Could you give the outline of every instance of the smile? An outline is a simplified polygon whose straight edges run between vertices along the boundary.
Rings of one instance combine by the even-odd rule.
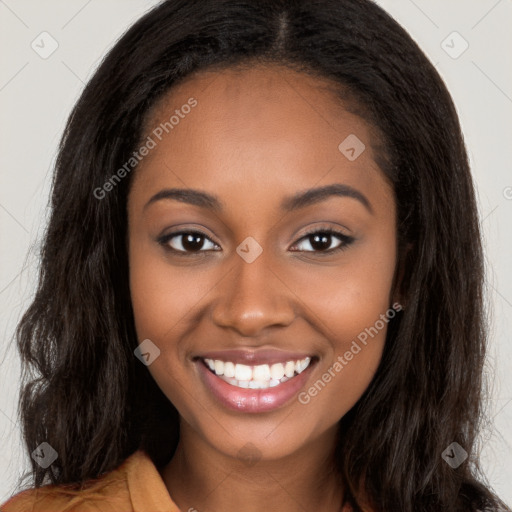
[[[291,403],[293,399],[305,386],[318,362],[318,356],[272,350],[261,350],[257,352],[250,352],[242,350],[223,350],[203,354],[195,358],[198,375],[208,393],[219,405],[235,411],[247,413],[263,413],[272,411]]]
[[[253,366],[215,359],[204,358],[203,360],[213,374],[232,386],[251,389],[265,389],[278,386],[302,373],[310,364],[311,358],[307,357],[301,360],[291,360],[283,363],[265,364]]]

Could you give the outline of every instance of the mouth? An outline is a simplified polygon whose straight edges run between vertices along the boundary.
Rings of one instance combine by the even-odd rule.
[[[275,387],[291,379],[300,374],[309,367],[312,360],[309,356],[300,360],[290,360],[283,363],[265,364],[253,366],[216,359],[203,358],[203,361],[210,371],[224,381],[233,386],[246,389],[266,389],[271,387]]]
[[[312,371],[318,360],[317,356],[307,356],[296,354],[285,357],[280,357],[281,361],[271,361],[269,357],[267,362],[260,364],[243,364],[240,360],[251,362],[257,358],[249,357],[234,357],[230,358],[210,357],[199,357],[195,358],[201,380],[212,396],[222,405],[230,409],[241,412],[258,413],[271,411],[287,404],[305,385]],[[263,358],[258,358],[259,363]]]

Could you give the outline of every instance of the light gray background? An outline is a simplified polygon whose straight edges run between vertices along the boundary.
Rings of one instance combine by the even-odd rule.
[[[0,0],[0,41],[2,64],[0,68],[0,106],[2,114],[0,125],[0,319],[1,347],[0,366],[0,504],[11,495],[20,474],[28,468],[28,457],[22,447],[17,420],[17,396],[19,387],[20,367],[13,339],[14,327],[34,293],[37,270],[37,249],[48,215],[46,208],[56,148],[70,110],[102,57],[129,25],[154,4],[156,0]],[[512,378],[511,373],[512,347],[510,342],[512,303],[512,232],[510,228],[512,217],[512,116],[512,62],[509,55],[512,44],[512,0],[378,0],[380,4],[405,27],[434,63],[453,95],[461,119],[476,182],[488,264],[488,300],[493,318],[488,363],[492,397],[489,413],[493,423],[481,435],[481,460],[492,486],[508,504],[512,504]],[[46,59],[41,58],[30,46],[44,30],[58,42],[58,49]],[[465,40],[469,48],[455,59],[465,46]]]

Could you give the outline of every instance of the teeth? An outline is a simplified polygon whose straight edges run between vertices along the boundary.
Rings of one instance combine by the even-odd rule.
[[[279,363],[275,364],[273,364],[270,369],[270,373],[273,380],[279,380],[284,377],[285,371],[283,364]]]
[[[270,366],[267,364],[252,366],[226,361],[207,359],[205,361],[210,370],[227,382],[232,385],[243,388],[258,389],[265,389],[269,387],[274,387],[303,372],[309,365],[311,361],[311,357],[306,357],[304,360],[289,361],[284,364],[280,363],[276,363]]]
[[[235,376],[235,365],[231,362],[225,362],[224,365],[224,376],[230,378],[236,377]]]
[[[224,362],[219,360],[215,360],[214,363],[214,370],[216,374],[220,376],[224,374]]]
[[[284,370],[285,375],[290,378],[293,377],[295,370],[295,363],[292,361],[290,361],[286,363]]]
[[[299,374],[303,372],[308,366],[310,362],[311,359],[308,357],[303,360],[299,361],[296,362],[296,370]]]
[[[241,364],[236,364],[235,367],[235,373],[234,377],[238,380],[242,380],[247,381],[251,380],[253,376],[253,372],[252,367]]]
[[[263,380],[253,380],[249,381],[249,388],[254,389],[264,389],[268,387],[268,385],[267,387],[268,382]]]
[[[255,366],[253,372],[253,378],[257,380],[266,381],[270,380],[271,372],[269,367],[270,366],[266,364],[264,365]]]

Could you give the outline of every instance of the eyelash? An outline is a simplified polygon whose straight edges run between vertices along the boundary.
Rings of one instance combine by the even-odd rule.
[[[337,247],[322,251],[317,250],[309,251],[302,251],[296,250],[292,252],[316,253],[318,255],[331,255],[346,249],[355,239],[331,228],[321,229],[323,228],[316,228],[305,233],[294,245],[295,245],[313,235],[318,234],[322,234],[335,237],[340,239],[342,243]],[[200,253],[208,252],[212,250],[185,251],[177,250],[169,246],[169,241],[176,237],[189,234],[197,235],[208,240],[216,245],[210,238],[200,231],[192,230],[184,230],[164,235],[157,240],[159,244],[163,246],[166,251],[171,252],[179,256],[192,257]]]

